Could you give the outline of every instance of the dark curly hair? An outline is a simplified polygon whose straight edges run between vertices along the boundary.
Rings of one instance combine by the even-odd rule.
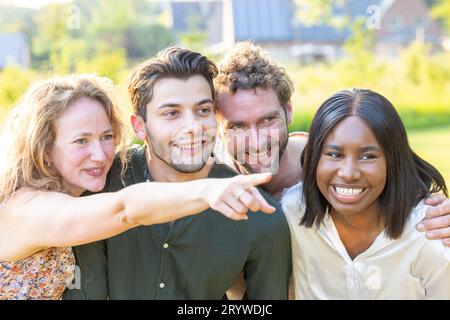
[[[293,92],[293,87],[292,82],[286,73],[285,69],[270,59],[267,53],[257,46],[250,42],[238,42],[223,58],[219,65],[219,74],[215,80],[216,92],[226,92],[233,94],[240,89],[253,89],[257,88],[266,89],[273,89],[278,97],[281,106],[285,107],[289,101]]]

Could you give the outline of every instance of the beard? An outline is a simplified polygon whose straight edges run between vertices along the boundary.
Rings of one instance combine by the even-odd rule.
[[[288,136],[285,137],[287,138],[283,140],[280,145],[278,149],[278,153],[277,157],[272,157],[271,162],[269,166],[262,166],[258,168],[260,169],[255,170],[253,166],[247,162],[241,163],[237,162],[243,170],[241,172],[248,174],[261,173],[271,172],[274,175],[278,173],[280,165],[280,162],[285,151],[288,143]],[[271,152],[275,151],[271,147]]]
[[[216,137],[212,136],[207,136],[205,142],[199,155],[190,155],[186,157],[178,156],[180,151],[176,151],[174,145],[172,147],[158,143],[150,143],[149,146],[151,150],[151,154],[158,159],[177,171],[181,173],[195,173],[200,171],[204,168],[207,163],[208,159],[210,158],[215,145]],[[150,141],[155,141],[155,140],[150,137]]]
[[[233,150],[233,154],[230,154],[236,166],[239,167],[239,171],[246,174],[261,173],[269,172],[274,175],[278,173],[280,167],[280,163],[285,151],[289,140],[288,127],[286,122],[285,128],[280,128],[278,139],[274,143],[271,137],[270,142],[265,147],[255,151],[261,152],[261,150],[270,152],[270,163],[263,165],[258,160],[258,156],[252,156],[247,159],[244,155],[249,153],[250,150],[242,145],[246,145],[247,141],[241,141],[240,142],[233,141],[233,146],[227,145],[228,150]],[[256,153],[250,152],[254,154]]]

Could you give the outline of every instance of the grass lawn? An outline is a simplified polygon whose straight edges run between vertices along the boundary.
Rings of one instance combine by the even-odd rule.
[[[450,187],[450,127],[443,127],[445,128],[430,129],[426,130],[412,131],[408,131],[408,138],[413,150],[420,156],[438,169],[444,177],[448,187]]]

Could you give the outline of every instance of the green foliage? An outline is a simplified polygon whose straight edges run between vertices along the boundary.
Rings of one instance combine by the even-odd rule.
[[[68,16],[68,4],[50,4],[36,12],[33,19],[36,27],[36,33],[32,40],[32,54],[38,56],[42,62],[43,61],[50,59],[52,49],[55,50],[62,44],[69,35],[69,31],[66,25],[66,20]]]
[[[450,2],[447,0],[436,0],[434,1],[434,5],[432,8],[431,15],[434,17],[439,19],[442,23],[448,32],[450,32]]]
[[[130,58],[149,57],[155,54],[164,48],[174,43],[175,39],[174,35],[168,28],[160,24],[155,23],[151,24],[147,23],[140,23],[136,22],[129,27],[126,31],[126,39],[124,45]]]
[[[373,49],[373,31],[368,29],[365,25],[365,19],[361,17],[354,21],[350,29],[351,37],[345,42],[344,46],[344,50],[347,54],[347,58],[351,60],[355,65],[362,66],[366,66],[374,61],[374,57],[372,53]]]
[[[15,66],[9,66],[0,71],[0,109],[4,110],[12,106],[19,98],[24,92],[31,82],[33,77],[33,73]]]
[[[205,47],[207,36],[205,32],[197,30],[192,30],[188,32],[180,34],[179,38],[182,44],[186,47],[192,49],[190,50],[199,51]]]
[[[0,12],[0,32],[24,32],[30,37],[34,29],[33,16],[34,10],[27,8],[16,7],[2,6]]]
[[[79,39],[73,39],[69,37],[65,37],[53,43],[51,47],[50,52],[49,60],[51,73],[57,75],[63,75],[76,72],[77,70],[76,66],[78,62],[87,59],[87,48],[86,44],[83,40]]]
[[[92,58],[79,61],[76,66],[77,73],[94,73],[98,75],[107,77],[111,79],[116,83],[120,81],[125,78],[124,76],[126,64],[126,53],[125,49],[116,49],[112,51],[106,46],[100,46],[96,51]]]
[[[181,43],[186,47],[196,51],[201,51],[205,47],[207,38],[207,33],[198,29],[201,22],[199,15],[198,17],[195,12],[190,12],[187,19],[187,23],[188,31],[180,34],[179,33],[178,37]]]
[[[296,12],[297,19],[306,25],[313,25],[323,23],[330,23],[332,20],[332,8],[334,2],[339,5],[344,4],[347,0],[337,0],[333,1],[325,0],[295,0],[296,7],[298,8]]]
[[[444,177],[448,188],[450,185],[450,148],[447,147],[450,140],[450,124],[449,126],[438,128],[429,128],[426,130],[414,130],[408,132],[408,139],[413,150],[421,157],[437,168]]]
[[[285,64],[288,72],[293,79],[295,88],[293,103],[296,108],[294,121],[291,126],[291,130],[306,130],[310,120],[321,103],[332,94],[341,89],[352,87],[365,87],[381,93],[392,102],[399,112],[407,128],[412,129],[425,128],[450,125],[450,65],[444,61],[450,61],[450,53],[432,54],[426,45],[419,42],[412,43],[409,47],[404,50],[398,58],[386,61],[379,61],[372,56],[369,50],[364,49],[360,42],[357,46],[353,41],[349,57],[335,62],[329,65],[301,66],[297,64]]]
[[[115,63],[111,69],[118,69],[117,65],[122,65],[121,58],[125,52],[125,59],[140,59],[149,57],[175,41],[174,33],[161,23],[161,14],[156,4],[145,0],[73,0],[72,3],[51,3],[38,10],[23,10],[13,7],[2,7],[0,14],[0,30],[9,32],[22,31],[28,35],[31,43],[33,67],[46,72],[50,69],[51,74],[59,74],[77,71],[77,65],[88,66],[88,61],[100,59],[93,59],[97,53],[102,57],[109,56],[108,60]],[[104,71],[106,66],[101,67]]]

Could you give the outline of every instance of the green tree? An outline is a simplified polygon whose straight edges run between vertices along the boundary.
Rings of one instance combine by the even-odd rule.
[[[178,37],[181,43],[188,48],[192,49],[190,50],[201,51],[205,47],[207,38],[207,32],[200,30],[200,18],[194,13],[196,12],[191,12],[187,19],[187,23],[188,31],[179,34]]]
[[[365,27],[365,21],[362,17],[355,20],[350,29],[351,36],[348,38],[344,44],[344,51],[354,60],[356,64],[361,65],[365,65],[371,63],[373,60],[373,50],[374,42],[373,31]]]
[[[333,5],[344,5],[348,0],[336,0],[332,1],[328,0],[295,0],[296,9],[296,13],[297,19],[306,25],[325,24],[334,24],[334,20],[337,17],[333,17]]]
[[[447,31],[448,32],[450,32],[450,1],[446,0],[436,0],[431,12],[432,16],[439,19],[442,23]]]
[[[175,38],[171,30],[164,26],[158,23],[151,23],[134,22],[125,32],[126,36],[124,46],[129,57],[136,58],[150,56],[154,54],[173,43],[175,42]]]
[[[22,32],[26,33],[30,38],[33,33],[34,28],[35,30],[35,25],[33,21],[33,15],[36,11],[28,8],[6,6],[2,6],[0,12],[0,32]]]
[[[125,49],[121,48],[117,48],[113,50],[110,50],[110,47],[106,45],[100,45],[96,50],[94,55],[88,59],[79,60],[76,64],[76,68],[77,72],[82,73],[94,73],[100,76],[107,77],[117,83],[122,80],[125,70],[127,61],[126,58],[126,53]]]
[[[69,31],[66,24],[68,13],[68,4],[57,4],[53,3],[46,6],[39,10],[34,17],[34,21],[36,25],[36,32],[32,40],[32,50],[33,58],[38,61],[38,64],[41,65],[48,61],[53,56],[57,55],[60,48],[69,36]]]
[[[19,98],[23,94],[27,87],[32,81],[33,75],[31,71],[24,70],[16,66],[9,66],[0,71],[0,109],[6,110],[13,105]]]
[[[115,47],[120,50],[125,49],[127,57],[134,58],[139,58],[153,54],[165,47],[174,42],[174,36],[171,30],[159,23],[157,17],[159,13],[158,9],[155,3],[144,0],[79,0],[75,0],[74,5],[78,6],[81,10],[82,16],[83,32],[82,36],[89,44],[90,48],[100,45],[108,45],[113,51]]]

